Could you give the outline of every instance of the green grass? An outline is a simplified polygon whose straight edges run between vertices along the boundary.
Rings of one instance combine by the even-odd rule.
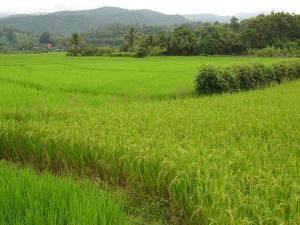
[[[30,90],[34,98],[31,100],[31,104],[36,105],[44,101],[46,105],[53,104],[59,105],[72,104],[73,102],[86,104],[87,103],[97,105],[107,102],[131,99],[160,98],[182,96],[184,97],[191,94],[194,88],[194,81],[198,68],[204,64],[223,64],[243,62],[272,62],[280,59],[263,58],[231,57],[151,57],[143,59],[100,57],[95,57],[73,58],[58,54],[43,55],[0,55],[0,80],[1,84],[8,84]],[[7,106],[6,101],[0,105]]]
[[[108,183],[138,191],[142,190],[157,199],[161,199],[172,215],[169,222],[191,224],[300,224],[300,218],[300,163],[300,82],[296,81],[264,90],[199,98],[192,95],[193,81],[199,66],[209,63],[222,64],[263,60],[258,58],[220,57],[164,57],[140,59],[122,58],[68,58],[61,55],[9,55],[0,57],[0,87],[2,91],[0,98],[0,156],[5,159],[14,161],[29,162],[41,169],[68,171],[86,174],[96,174]],[[279,59],[263,58],[266,63]],[[184,85],[183,92],[179,91],[181,85]],[[180,98],[169,98],[175,94]]]
[[[17,168],[0,161],[0,225],[7,225],[17,224],[28,225],[59,225],[63,224],[84,225],[89,224],[110,225],[129,224],[129,223],[123,211],[123,202],[111,199],[108,193],[99,190],[93,185],[88,182],[80,183],[80,184],[69,178],[56,178],[46,173],[41,175],[38,175],[30,169],[26,169],[18,170]]]

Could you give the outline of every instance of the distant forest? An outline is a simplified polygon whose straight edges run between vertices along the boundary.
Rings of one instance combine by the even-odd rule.
[[[78,44],[71,41],[72,37],[64,38],[52,33],[45,32],[39,35],[7,28],[0,30],[0,51],[46,49],[59,49],[64,50],[76,48],[79,55],[79,48],[83,51],[104,47],[114,49],[110,51],[131,52],[143,51],[148,55],[216,55],[239,54],[246,54],[255,49],[271,48],[296,50],[300,49],[300,15],[285,13],[284,12],[276,13],[273,12],[269,15],[260,15],[254,18],[244,20],[240,22],[237,18],[232,17],[229,23],[189,23],[181,25],[156,26],[142,25],[127,25],[115,24],[104,26],[92,31],[82,33],[78,33]]]

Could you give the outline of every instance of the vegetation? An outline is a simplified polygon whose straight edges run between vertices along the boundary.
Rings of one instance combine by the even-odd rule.
[[[296,47],[282,47],[284,48],[270,47],[269,45],[269,47],[261,49],[248,49],[249,56],[250,55],[252,55],[262,57],[300,57],[300,49]]]
[[[276,13],[272,12],[272,14],[267,16],[263,15],[258,16],[258,17],[242,21],[241,26],[241,38],[246,48],[264,48],[270,46],[278,47],[282,48],[288,43],[294,42],[298,42],[300,38],[300,33],[298,32],[300,29],[300,15],[291,14],[285,13]],[[298,44],[295,45],[299,48]]]
[[[242,64],[222,66],[214,66],[210,65],[201,67],[201,68],[195,82],[196,84],[196,92],[199,94],[212,94],[216,93],[244,91],[266,87],[272,84],[276,83],[280,83],[284,81],[291,80],[300,79],[300,61],[284,61],[282,62],[277,62],[269,65],[259,64]]]
[[[109,195],[88,182],[80,183],[80,184],[69,178],[55,178],[47,173],[39,175],[29,169],[25,169],[19,170],[15,167],[0,161],[0,223],[3,225],[15,224],[32,225],[60,225],[65,224],[84,225],[89,224],[106,225],[129,224],[128,220],[125,216],[123,210],[122,202],[111,199]]]
[[[113,25],[109,25],[103,26],[81,34],[82,38],[90,45],[95,47],[102,46],[120,47],[121,46],[125,44],[124,36],[128,31],[130,27],[127,26],[129,25],[115,24],[111,24]],[[143,36],[144,35],[151,35],[158,34],[163,31],[168,31],[173,29],[174,25],[167,26],[165,25],[157,26],[141,25],[137,24],[133,26],[136,31]]]
[[[4,29],[0,29],[0,52],[8,52],[16,50],[20,51],[26,49],[31,49],[38,44],[38,38],[34,35],[27,32],[20,31],[15,29],[10,29],[6,28]]]
[[[280,49],[288,48],[299,49],[300,33],[295,31],[300,29],[300,16],[286,13],[273,13],[267,16],[261,15],[255,18],[245,20],[240,23],[239,24],[237,18],[233,17],[229,24],[222,24],[218,23],[212,24],[202,24],[194,26],[182,26],[177,28],[172,32],[159,34],[154,37],[156,45],[161,48],[165,48],[165,55],[200,55],[198,54],[210,55],[221,54],[219,55],[236,54],[245,54],[249,48],[265,48],[269,46],[273,46]]]
[[[210,23],[202,24],[203,23],[190,24],[174,27],[166,27],[162,30],[151,27],[129,27],[128,32],[122,31],[122,26],[109,27],[105,32],[115,33],[113,29],[121,29],[117,34],[117,39],[115,43],[122,43],[119,36],[123,34],[124,40],[120,51],[124,52],[128,51],[131,52],[143,49],[147,49],[147,55],[175,55],[179,56],[204,55],[240,55],[253,54],[264,55],[271,48],[277,49],[271,54],[275,56],[297,56],[300,49],[300,34],[294,30],[300,30],[300,16],[286,13],[273,13],[266,16],[262,15],[239,23],[237,18],[233,17],[229,23],[219,24],[221,23],[208,24]],[[82,34],[86,40],[92,40],[95,44],[94,37],[105,38],[97,33]],[[280,31],[281,24],[285,24],[281,29]]]
[[[124,38],[126,42],[126,46],[127,46],[129,51],[134,51],[135,46],[136,48],[136,44],[138,37],[138,33],[136,29],[132,27],[130,27],[128,32],[125,34]]]
[[[83,41],[81,37],[78,33],[73,33],[69,41],[69,43],[71,47],[69,51],[68,50],[68,54],[72,56],[76,56],[81,54],[82,49],[80,49],[80,45],[84,42]]]
[[[132,54],[123,54],[123,52],[135,52],[141,49],[147,49],[147,55],[174,55],[178,56],[205,55],[246,55],[250,53],[257,55],[288,56],[297,56],[300,48],[300,16],[295,14],[273,12],[269,15],[260,15],[256,17],[239,22],[236,17],[231,18],[230,23],[192,23],[187,21],[177,25],[168,23],[148,23],[135,17],[131,18],[132,23],[120,22],[117,24],[100,24],[97,26],[91,22],[91,26],[86,25],[82,31],[80,24],[104,15],[109,16],[111,12],[120,13],[120,17],[134,13],[130,11],[125,13],[123,9],[116,9],[106,8],[92,11],[87,11],[71,12],[64,13],[64,12],[41,16],[35,16],[34,19],[39,18],[58,17],[62,18],[67,17],[72,20],[68,22],[69,27],[64,30],[68,34],[62,35],[56,31],[59,26],[64,26],[62,22],[47,32],[42,31],[32,34],[10,29],[2,35],[0,34],[0,52],[19,51],[70,49],[69,55],[81,55],[85,56],[90,55],[110,55],[106,53],[102,54],[98,52],[99,47],[114,48],[112,55],[123,55],[127,56]],[[158,15],[154,12],[142,11],[140,16],[150,18],[157,16],[156,19],[163,21],[164,15]],[[74,45],[69,43],[75,33],[82,40],[82,44],[74,48]],[[12,20],[21,20],[21,18],[5,18],[0,20],[0,27],[2,22],[8,26],[15,27],[8,22]],[[69,28],[74,31],[72,36],[67,39],[65,35],[70,34]],[[43,29],[47,28],[47,23],[38,22],[43,25]],[[32,31],[24,25],[21,29]],[[75,22],[84,15],[84,20]],[[271,48],[277,49],[270,53]],[[98,23],[105,20],[99,20],[95,23]],[[26,35],[17,35],[19,32]],[[48,26],[51,27],[56,24],[52,24]],[[118,50],[121,54],[117,54]],[[51,44],[50,49],[48,44]]]
[[[193,88],[193,80],[198,68],[204,64],[226,64],[262,62],[267,64],[280,61],[276,58],[208,57],[149,57],[142,60],[130,58],[69,58],[62,55],[14,55],[0,56],[0,86],[3,91],[0,97],[0,157],[9,160],[30,163],[40,169],[71,171],[75,173],[95,174],[105,182],[129,188],[137,193],[142,190],[151,198],[159,198],[172,214],[166,224],[190,224],[300,224],[299,182],[300,94],[300,81],[290,82],[273,88],[251,92],[199,98],[191,95]],[[30,71],[26,76],[23,71]]]
[[[40,43],[45,44],[50,44],[50,43],[52,44],[53,42],[51,38],[51,36],[49,32],[43,32],[40,37],[39,40]]]

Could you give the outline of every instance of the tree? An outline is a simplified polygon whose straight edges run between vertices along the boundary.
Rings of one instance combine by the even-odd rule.
[[[142,37],[141,36],[139,43],[139,48],[143,48],[147,50],[148,53],[151,53],[153,49],[156,45],[156,40],[154,36],[155,35],[146,35]]]
[[[40,37],[39,40],[40,43],[44,44],[48,44],[52,43],[51,38],[51,36],[49,32],[43,32]]]
[[[160,32],[158,35],[158,44],[160,48],[165,49],[163,48],[167,49],[170,49],[171,47],[171,34],[169,33],[167,33],[163,31],[164,32]]]
[[[237,31],[240,29],[240,25],[238,21],[238,18],[234,17],[236,16],[233,16],[230,21],[230,24],[229,25],[232,30]]]
[[[295,41],[300,38],[300,15],[291,14],[287,13],[273,13],[269,15],[260,15],[255,18],[248,19],[241,22],[241,26],[240,30],[242,39],[244,44],[247,48],[266,48],[267,46],[278,45],[285,45],[286,42],[291,41]],[[279,43],[282,42],[282,44]]]
[[[74,49],[78,49],[80,45],[81,45],[83,41],[81,37],[78,33],[73,33],[70,40],[70,43]]]
[[[134,51],[135,46],[137,41],[139,37],[138,31],[133,27],[130,27],[128,32],[126,33],[124,37],[126,45],[128,46],[129,50],[130,51]]]
[[[210,55],[219,54],[218,42],[213,38],[209,36],[207,36],[201,40],[199,45],[200,51],[202,54],[206,55]]]
[[[7,39],[10,45],[14,45],[17,44],[17,39],[13,31],[11,30],[9,30],[7,34]]]
[[[189,27],[185,26],[181,26],[181,27],[176,28],[173,33],[171,41],[171,48],[166,50],[171,54],[176,55],[194,55],[198,54],[198,40],[196,35],[195,34]]]
[[[81,37],[78,33],[73,33],[69,41],[70,46],[71,44],[71,48],[68,52],[68,54],[75,56],[79,54],[80,50],[79,48],[82,43],[83,43],[83,39]]]
[[[7,49],[7,47],[5,43],[0,40],[0,52],[8,50]]]

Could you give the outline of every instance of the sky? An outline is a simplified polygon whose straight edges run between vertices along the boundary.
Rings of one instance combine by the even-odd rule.
[[[282,11],[300,13],[300,0],[183,0],[107,0],[32,0],[0,0],[0,14],[34,13],[41,13],[68,10],[77,10],[97,8],[104,6],[113,6],[131,9],[149,9],[159,11],[168,14],[183,14],[206,13],[213,13],[221,15],[233,15],[237,13],[268,12],[273,11]]]

